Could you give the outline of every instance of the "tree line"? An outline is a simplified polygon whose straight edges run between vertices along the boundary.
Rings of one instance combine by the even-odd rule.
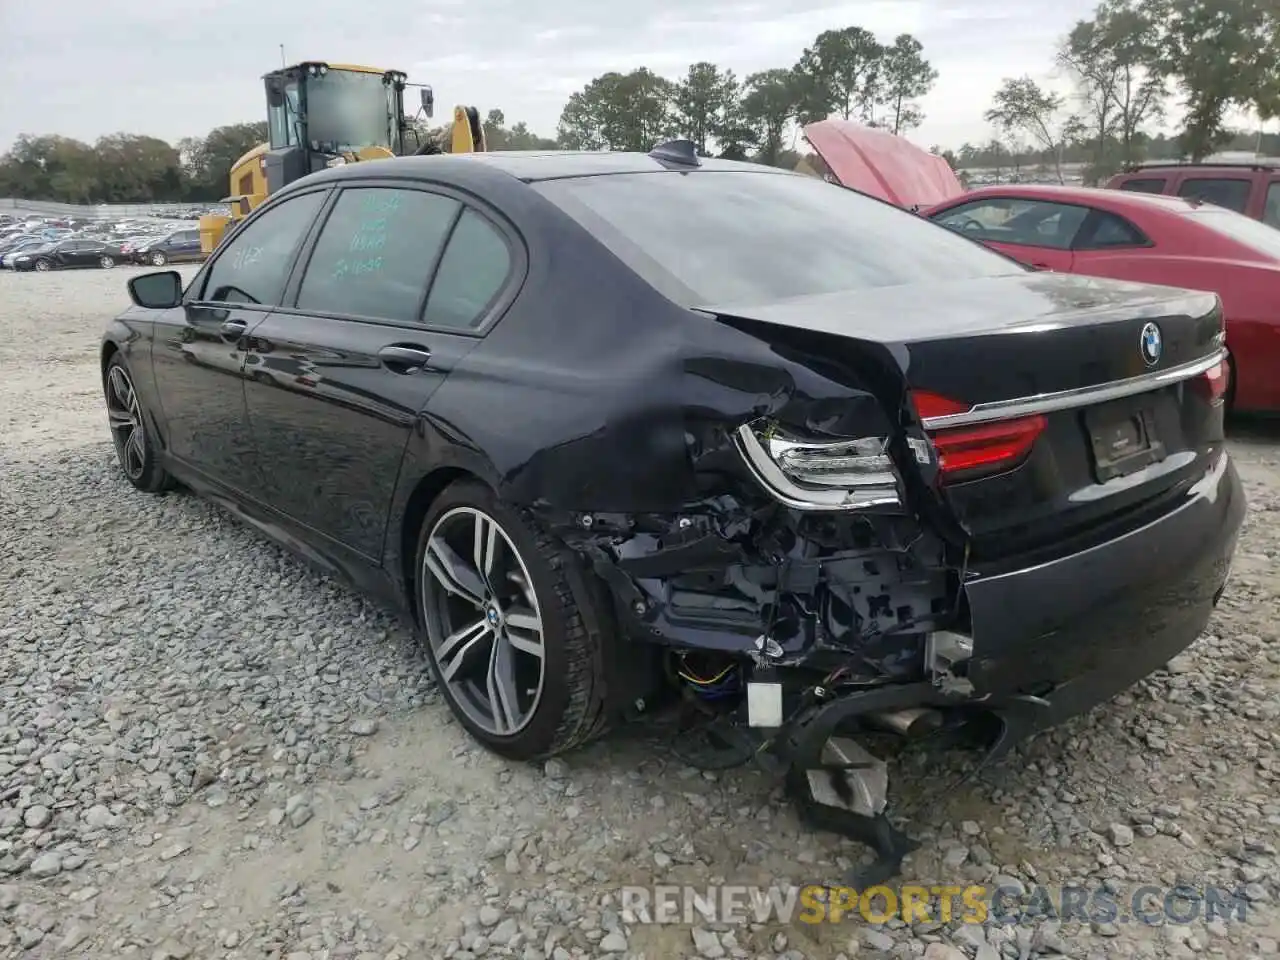
[[[1087,181],[1096,181],[1142,159],[1202,159],[1223,147],[1280,154],[1280,137],[1242,134],[1229,121],[1241,111],[1263,122],[1280,117],[1280,7],[1251,0],[1103,0],[1062,39],[1048,67],[1070,81],[1070,94],[1028,76],[1005,78],[984,115],[993,132],[989,140],[952,149],[932,148],[959,169],[982,167],[1010,171],[1034,166],[1062,172],[1065,164],[1085,164]],[[485,126],[490,149],[570,149],[647,150],[660,140],[680,136],[691,138],[699,153],[794,167],[797,127],[832,115],[905,134],[925,120],[920,103],[939,79],[919,41],[908,33],[883,40],[859,25],[821,32],[792,65],[739,76],[711,62],[694,63],[676,80],[643,68],[599,75],[567,99],[554,138],[539,136],[521,121],[508,126],[501,110],[489,110]],[[22,136],[0,160],[0,195],[79,202],[212,201],[226,194],[228,169],[237,157],[267,137],[263,122],[230,125],[173,144],[148,136],[121,133],[103,137],[92,145],[56,135]],[[1175,101],[1183,108],[1182,130],[1174,137],[1151,134]],[[447,140],[447,127],[420,131]]]

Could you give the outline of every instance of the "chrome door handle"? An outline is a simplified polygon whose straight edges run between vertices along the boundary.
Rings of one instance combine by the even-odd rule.
[[[243,335],[247,327],[246,321],[238,320],[231,320],[221,323],[220,330],[223,336],[238,338]]]
[[[406,345],[390,345],[380,349],[378,355],[383,364],[394,372],[407,373],[423,368],[430,362],[431,354],[429,350],[421,347]]]

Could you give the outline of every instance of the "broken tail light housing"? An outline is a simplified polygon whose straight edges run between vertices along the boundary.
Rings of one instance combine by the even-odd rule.
[[[1230,366],[1228,360],[1224,357],[1218,363],[1190,381],[1191,388],[1208,403],[1215,406],[1223,403],[1230,384]]]
[[[758,481],[778,500],[795,509],[811,511],[842,511],[902,505],[900,478],[886,449],[888,438],[861,438],[833,441],[811,441],[787,435],[770,426],[760,433],[748,423],[737,429],[735,440],[740,452]]]
[[[924,423],[938,459],[940,478],[944,483],[977,479],[1008,471],[1021,464],[1029,455],[1039,437],[1047,427],[1047,418],[1039,414],[975,424],[929,429],[929,420],[967,413],[971,406],[934,393],[915,391],[911,396],[918,415]]]

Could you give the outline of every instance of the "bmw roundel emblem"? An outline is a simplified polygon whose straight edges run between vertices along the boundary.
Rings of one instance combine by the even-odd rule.
[[[1148,322],[1142,329],[1140,337],[1140,351],[1146,366],[1154,366],[1160,361],[1163,351],[1163,341],[1160,329],[1156,324]]]

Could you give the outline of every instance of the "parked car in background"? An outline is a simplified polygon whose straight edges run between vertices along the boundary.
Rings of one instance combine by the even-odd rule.
[[[1106,185],[1107,189],[1177,196],[1214,204],[1263,222],[1270,226],[1280,228],[1280,163],[1260,161],[1216,164],[1166,163],[1147,163],[1115,176]]]
[[[49,241],[38,237],[23,236],[0,245],[0,268],[12,268],[11,260],[22,252],[44,247],[49,245]]]
[[[13,259],[13,268],[18,271],[36,271],[43,272],[55,269],[87,267],[114,267],[114,248],[110,248],[101,240],[90,240],[68,239],[58,241],[37,249],[21,253]]]
[[[194,262],[203,260],[205,256],[201,248],[199,228],[185,228],[176,230],[156,239],[144,242],[133,248],[131,252],[132,259],[136,262],[162,266],[168,263]]]
[[[1039,185],[1006,185],[981,188],[924,211],[925,217],[1039,269],[1169,285],[1215,292],[1222,299],[1232,371],[1227,404],[1237,411],[1280,412],[1280,231],[1234,211],[1198,201],[1119,190]]]

